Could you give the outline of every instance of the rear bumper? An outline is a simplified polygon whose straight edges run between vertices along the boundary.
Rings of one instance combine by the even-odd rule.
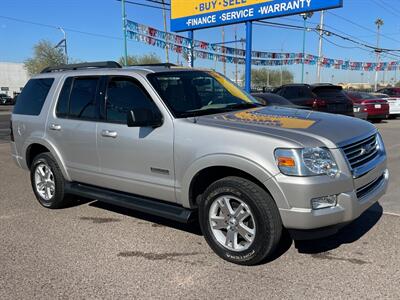
[[[388,117],[389,113],[381,114],[383,113],[375,114],[377,113],[372,114],[368,113],[368,117],[366,118],[371,119],[386,119]]]
[[[393,115],[393,114],[400,115],[400,105],[397,105],[397,103],[393,104],[390,104],[390,114]]]
[[[15,142],[10,142],[11,151],[11,155],[13,160],[16,165],[22,168],[27,169],[27,167],[24,158],[18,155],[18,153]]]

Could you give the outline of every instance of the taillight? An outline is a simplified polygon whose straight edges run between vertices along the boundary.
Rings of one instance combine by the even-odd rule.
[[[14,142],[14,138],[13,129],[12,122],[10,119],[10,139],[13,143]]]
[[[326,105],[326,101],[321,99],[315,99],[313,103],[313,108],[316,109],[320,108],[321,107],[325,107]]]

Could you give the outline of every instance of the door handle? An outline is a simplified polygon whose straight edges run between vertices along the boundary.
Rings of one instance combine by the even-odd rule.
[[[51,130],[60,131],[61,129],[61,125],[57,124],[50,124],[50,125],[49,129]]]
[[[116,138],[118,135],[119,134],[115,131],[106,130],[102,130],[101,134],[103,137],[107,137]]]

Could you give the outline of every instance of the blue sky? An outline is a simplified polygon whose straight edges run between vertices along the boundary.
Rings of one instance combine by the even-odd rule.
[[[21,62],[32,55],[32,46],[41,39],[46,39],[56,44],[62,39],[62,33],[55,27],[60,26],[67,30],[68,37],[69,55],[73,58],[84,61],[119,59],[122,54],[123,46],[122,42],[121,3],[115,0],[1,0],[0,9],[0,61]],[[372,45],[376,45],[376,30],[374,22],[378,16],[386,22],[382,29],[381,48],[400,49],[400,10],[400,0],[344,0],[344,8],[329,11],[326,16],[326,25],[330,26],[328,29],[338,33],[345,33]],[[300,31],[254,25],[254,50],[271,51],[300,52],[302,47],[302,32]],[[358,61],[375,61],[374,53],[357,48],[353,44],[339,39],[329,38],[335,44],[324,42],[324,56],[339,59],[350,59]],[[162,29],[163,27],[161,10],[132,5],[127,5],[128,19]],[[360,82],[361,80],[373,82],[373,74],[368,72],[342,71],[323,69],[323,80]],[[129,54],[140,54],[154,52],[164,60],[164,50],[131,41],[127,43]],[[221,28],[214,28],[195,31],[195,38],[210,42],[221,42]],[[318,36],[311,31],[307,36],[307,53],[317,54]],[[300,16],[293,16],[270,20],[295,25],[303,25]],[[316,66],[306,66],[306,81],[315,82]],[[226,40],[234,40],[234,26],[226,26]],[[214,61],[198,60],[195,65],[205,67],[215,67]],[[315,27],[319,20],[319,12],[310,19],[309,26]],[[300,77],[300,66],[287,67],[295,73],[297,81]],[[237,24],[238,37],[244,37],[244,24]],[[389,72],[385,76],[386,80],[393,78],[400,79],[399,73]],[[227,64],[227,75],[232,78],[234,66]],[[400,52],[396,52],[399,57],[386,57],[382,60],[400,60]],[[9,19],[14,18],[43,25],[31,24]],[[222,71],[222,63],[216,65],[218,71]],[[176,62],[176,56],[172,53],[172,60]],[[146,0],[133,0],[138,3]],[[381,81],[384,74],[380,74]]]

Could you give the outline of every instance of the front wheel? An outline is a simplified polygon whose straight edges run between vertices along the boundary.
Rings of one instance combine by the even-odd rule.
[[[278,209],[273,199],[266,191],[256,184],[246,179],[235,177],[227,177],[213,183],[204,193],[199,206],[199,220],[201,228],[206,240],[210,246],[221,258],[234,263],[242,265],[253,265],[258,263],[273,253],[279,243],[282,232],[282,225]]]

